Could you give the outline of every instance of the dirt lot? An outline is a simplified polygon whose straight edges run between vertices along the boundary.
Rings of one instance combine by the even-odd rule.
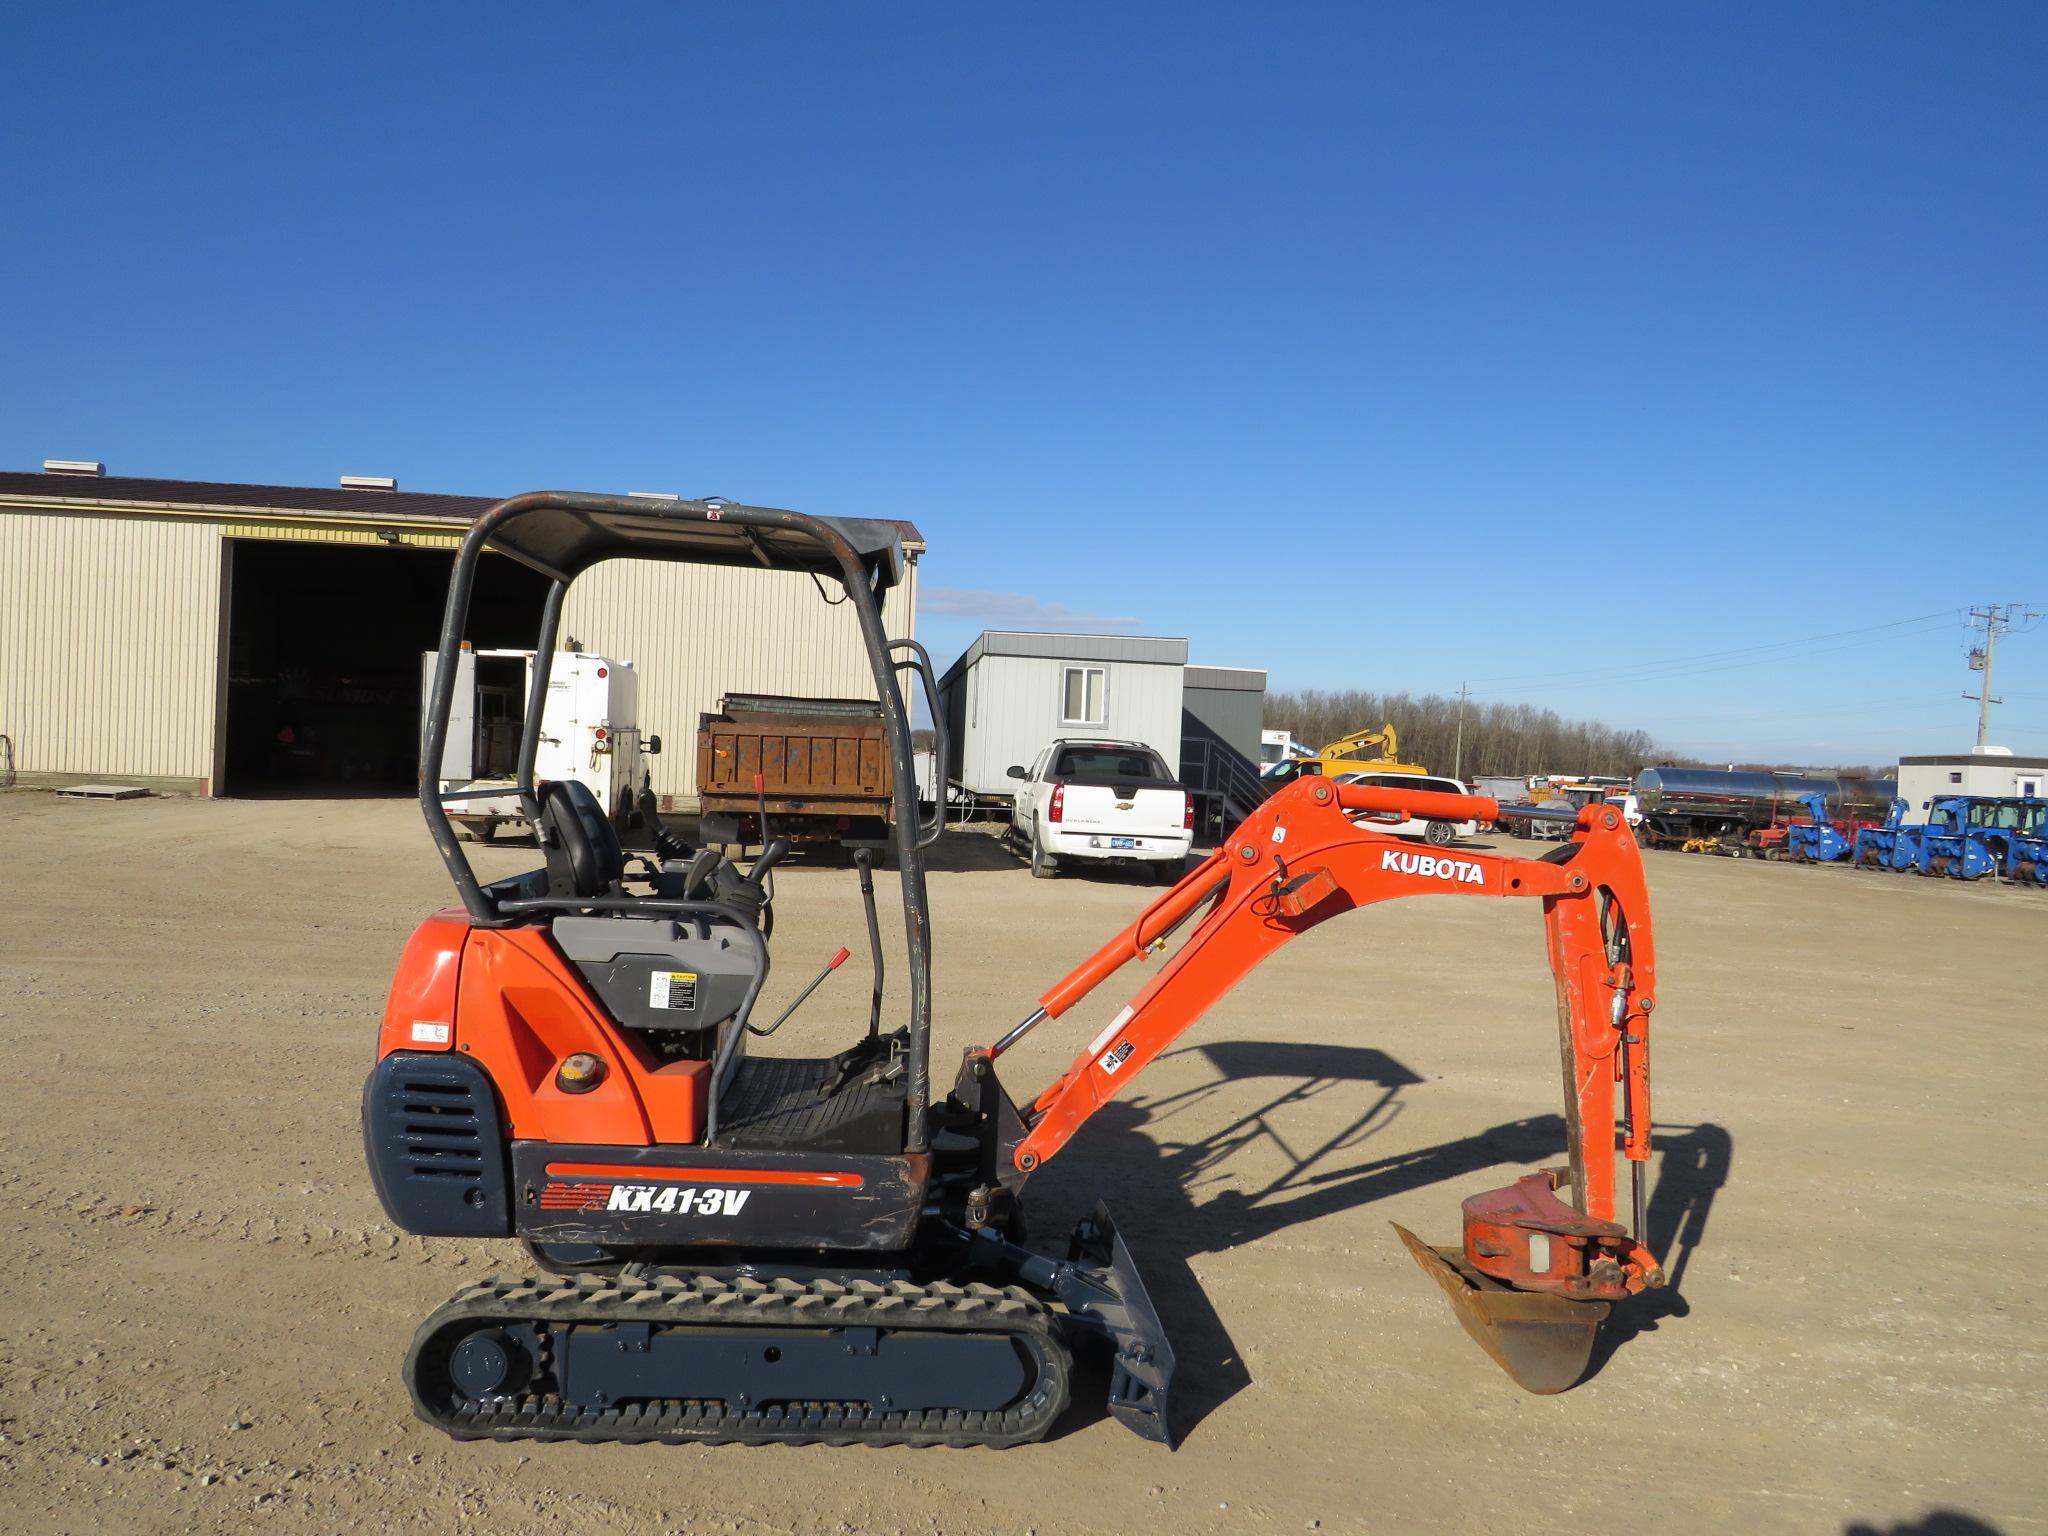
[[[1579,1390],[1546,1400],[1519,1393],[1461,1334],[1386,1222],[1454,1241],[1459,1198],[1554,1157],[1561,1138],[1550,996],[1534,909],[1490,902],[1413,902],[1324,925],[1245,983],[1039,1177],[1033,1227],[1047,1241],[1098,1191],[1113,1203],[1181,1347],[1181,1450],[1168,1454],[1080,1403],[1049,1443],[1005,1453],[457,1445],[412,1420],[396,1371],[414,1323],[460,1283],[522,1259],[513,1245],[413,1240],[385,1226],[362,1168],[356,1108],[385,988],[403,936],[450,892],[413,807],[401,802],[78,804],[18,793],[0,798],[0,1025],[10,1067],[0,1079],[0,1231],[12,1296],[0,1313],[0,1527],[15,1532],[445,1530],[641,1533],[1440,1531],[2048,1532],[2048,1344],[2039,1297],[2048,1262],[2043,1028],[2048,896],[1895,877],[1651,855],[1662,962],[1653,1242],[1667,1250],[1680,1286]],[[1132,915],[1149,893],[1127,880],[1037,882],[982,839],[962,839],[934,875],[941,1061],[1027,1013],[1037,992]],[[773,1002],[841,941],[862,949],[850,874],[796,869],[783,876]],[[856,958],[785,1033],[791,1055],[835,1041],[861,1019],[867,978]],[[1020,1089],[1062,1065],[1103,1013],[1043,1030],[1005,1062]],[[533,856],[492,851],[494,873]]]

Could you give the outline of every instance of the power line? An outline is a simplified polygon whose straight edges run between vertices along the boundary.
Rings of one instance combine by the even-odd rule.
[[[1978,694],[1963,694],[1964,699],[1979,702],[1976,746],[1981,749],[1988,744],[1991,708],[1998,700],[1992,694],[1993,667],[1997,640],[2001,635],[2012,632],[2023,633],[2039,625],[2043,615],[2020,604],[2006,603],[1969,609],[1972,628],[1984,634],[1983,644],[1969,652],[1969,665],[1984,675]]]
[[[1807,643],[1804,650],[1785,651],[1707,666],[1668,664],[1649,664],[1665,668],[1657,671],[1641,671],[1622,676],[1571,673],[1559,674],[1548,692],[1557,693],[1560,685],[1578,684],[1602,689],[1675,680],[1774,665],[1860,649],[1872,643],[1867,637],[1859,635],[1829,644]],[[1896,630],[1882,638],[1886,641],[1916,637],[1941,632],[1954,622],[1953,615],[1944,615],[1939,623],[1912,630]]]
[[[1880,624],[1748,647],[1654,660],[1619,663],[1604,667],[1576,668],[1553,672],[1476,679],[1477,683],[1498,685],[1544,682],[1568,678],[1598,681],[1633,681],[1635,673],[1649,671],[1658,676],[1666,675],[1663,669],[1690,667],[1697,663],[1723,661],[1738,657],[1776,658],[1772,654],[1831,641],[1844,640],[1941,621],[1943,625],[1956,621],[1956,609],[1946,609],[1932,613]]]

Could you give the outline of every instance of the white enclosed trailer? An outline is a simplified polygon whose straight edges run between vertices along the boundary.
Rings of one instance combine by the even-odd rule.
[[[535,761],[535,785],[573,778],[586,784],[623,833],[635,811],[634,798],[646,780],[641,757],[660,751],[660,736],[642,738],[637,719],[638,678],[633,663],[582,652],[558,652],[552,660]],[[450,807],[451,819],[475,837],[490,838],[506,827],[531,831],[514,788],[516,744],[532,677],[533,652],[518,650],[462,651],[439,779],[443,794],[504,786],[505,794],[463,800]],[[436,653],[422,656],[423,718],[433,693]]]

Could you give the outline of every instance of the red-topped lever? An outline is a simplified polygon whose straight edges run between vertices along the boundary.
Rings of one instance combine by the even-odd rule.
[[[748,1024],[749,1033],[764,1037],[770,1035],[784,1023],[809,997],[825,980],[828,976],[849,958],[850,951],[842,945],[821,970],[770,1025],[763,1027]]]

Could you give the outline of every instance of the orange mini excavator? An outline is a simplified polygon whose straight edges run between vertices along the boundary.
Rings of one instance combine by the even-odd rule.
[[[1665,1279],[1643,1242],[1654,958],[1639,853],[1617,810],[1601,804],[1551,813],[1572,822],[1570,841],[1540,860],[1417,848],[1374,829],[1373,818],[1497,819],[1495,801],[1303,778],[1279,790],[1203,861],[991,1044],[968,1050],[950,1092],[932,1093],[930,928],[923,854],[942,826],[919,815],[902,673],[915,672],[944,731],[928,656],[884,631],[880,599],[905,569],[897,526],[712,502],[540,492],[501,502],[473,524],[454,563],[424,752],[441,760],[471,595],[487,551],[546,577],[517,789],[542,845],[543,868],[485,885],[472,872],[433,774],[423,774],[422,808],[462,900],[420,926],[402,956],[363,1103],[366,1156],[385,1210],[399,1227],[422,1236],[520,1238],[542,1272],[468,1285],[420,1325],[404,1368],[418,1415],[459,1438],[1009,1445],[1042,1437],[1067,1403],[1075,1349],[1107,1346],[1109,1411],[1143,1436],[1167,1442],[1174,1352],[1123,1241],[1100,1204],[1058,1259],[1024,1246],[1023,1195],[1033,1173],[1249,970],[1300,932],[1369,904],[1409,895],[1540,903],[1557,990],[1569,1165],[1464,1199],[1462,1245],[1440,1250],[1399,1234],[1472,1334],[1523,1387],[1557,1392],[1580,1378],[1609,1307]],[[565,590],[581,571],[618,556],[797,571],[842,588],[872,672],[895,768],[891,832],[908,958],[899,1024],[884,1027],[883,952],[868,854],[855,854],[876,981],[865,1032],[836,1055],[806,1060],[748,1054],[811,990],[764,1023],[773,869],[787,847],[774,839],[745,867],[721,851],[688,847],[643,803],[650,853],[626,855],[608,813],[580,783],[534,779],[536,739]],[[1059,1018],[1131,961],[1158,967],[1057,1081],[1020,1104],[1000,1081],[1001,1057],[1026,1033]],[[1633,1174],[1630,1220],[1616,1219],[1617,1148]]]

